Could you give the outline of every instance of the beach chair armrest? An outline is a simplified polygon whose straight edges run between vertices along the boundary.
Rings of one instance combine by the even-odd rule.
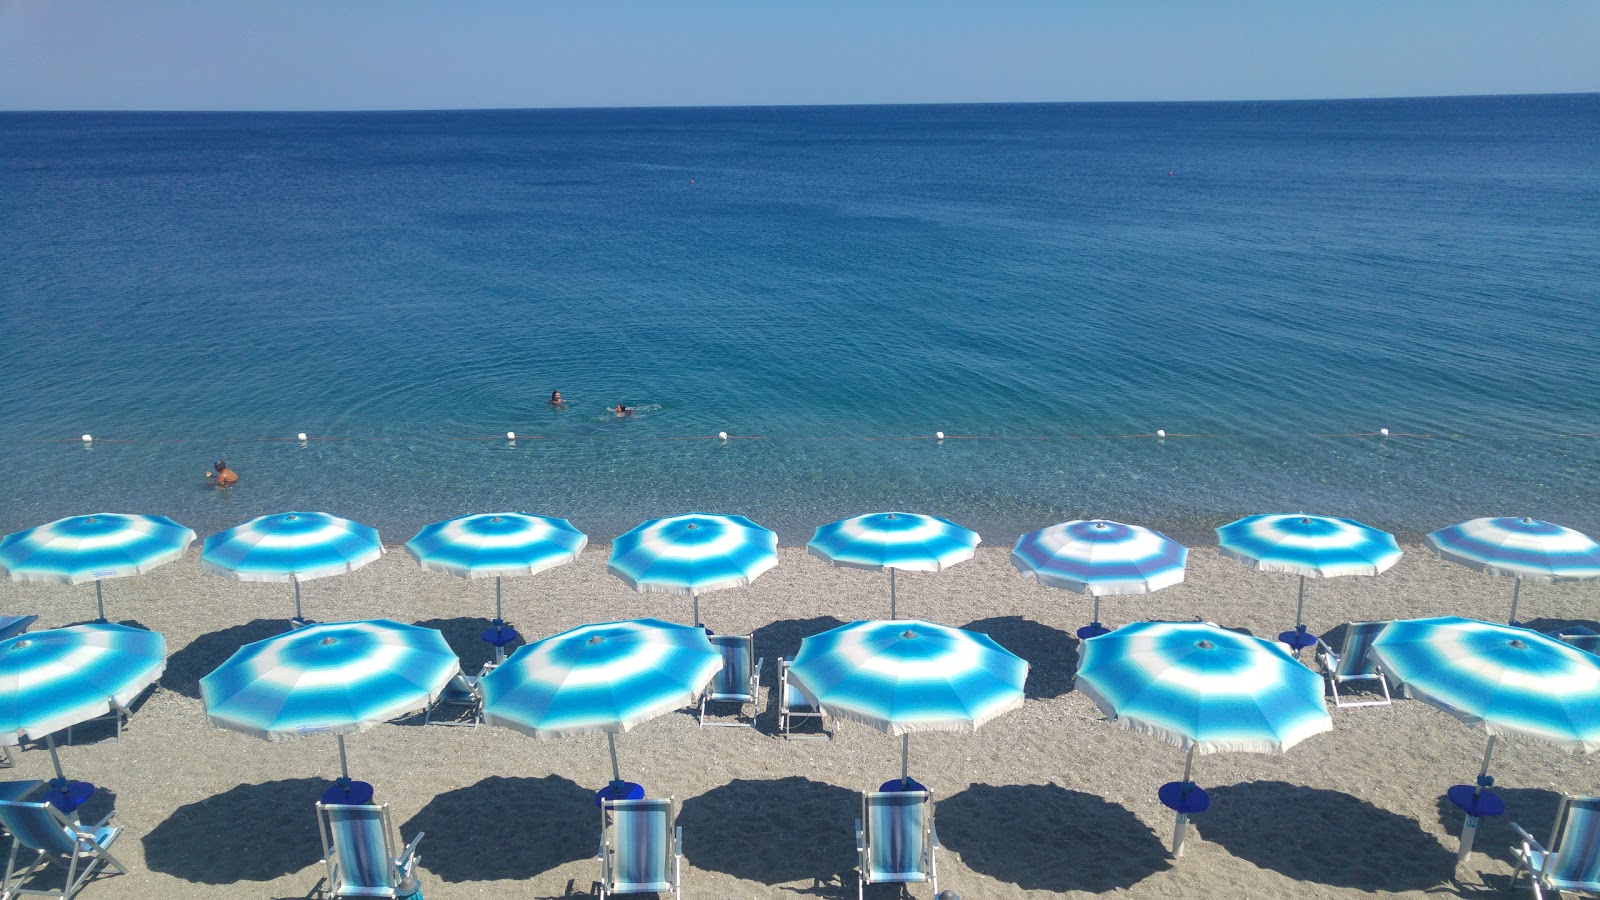
[[[939,847],[939,841],[937,836],[936,823],[930,822],[929,827],[930,843],[930,847],[936,849]]]
[[[682,856],[682,826],[675,826],[673,850],[673,856],[676,858]]]
[[[1329,672],[1336,670],[1338,663],[1338,656],[1334,649],[1319,637],[1315,644],[1315,656]]]
[[[1547,855],[1545,848],[1532,835],[1516,822],[1511,822],[1511,827],[1520,837],[1524,846],[1524,852],[1530,849],[1541,854]]]
[[[863,825],[863,821],[860,817],[855,820],[855,833],[856,847],[858,854],[865,852],[865,837]]]
[[[89,830],[105,827],[115,816],[116,812],[113,808],[102,819],[90,825],[79,827]]]
[[[396,862],[398,867],[403,870],[408,868],[415,855],[417,847],[424,836],[426,832],[419,832],[405,847]]]

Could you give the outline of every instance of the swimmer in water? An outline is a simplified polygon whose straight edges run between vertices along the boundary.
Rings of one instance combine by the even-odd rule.
[[[633,410],[624,406],[624,405],[620,403],[616,405],[613,411],[617,417],[624,417],[632,414]]]
[[[220,488],[226,488],[238,482],[239,476],[232,470],[228,468],[226,462],[218,459],[214,466],[215,472],[208,472],[204,474],[207,479],[212,479],[211,483]]]
[[[552,392],[549,403],[553,407],[558,408],[566,408],[568,404],[562,397],[560,391],[558,390]]]

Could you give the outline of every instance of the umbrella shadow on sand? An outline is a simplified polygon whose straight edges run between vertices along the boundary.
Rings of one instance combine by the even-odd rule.
[[[854,821],[860,814],[860,797],[855,791],[797,776],[762,780],[738,779],[683,801],[678,820],[684,831],[684,857],[697,868],[726,873],[738,878],[770,885],[799,881],[813,881],[813,887],[820,887],[824,878],[850,872],[855,864]]]
[[[1519,847],[1522,839],[1510,828],[1513,821],[1528,830],[1536,840],[1548,843],[1561,797],[1560,793],[1549,789],[1521,788],[1503,789],[1496,786],[1493,791],[1505,801],[1506,811],[1502,816],[1480,817],[1472,854],[1482,854],[1512,866],[1517,865],[1513,847]],[[1437,801],[1438,818],[1452,839],[1459,840],[1464,822],[1464,813],[1442,794]]]
[[[1299,786],[1277,781],[1243,782],[1210,789],[1211,808],[1191,819],[1200,836],[1253,865],[1280,873],[1295,880],[1372,892],[1425,890],[1451,881],[1455,868],[1455,855],[1414,820],[1341,792]]]
[[[1574,619],[1544,618],[1542,617],[1522,622],[1522,627],[1552,636],[1557,632],[1575,626],[1583,626],[1593,631],[1600,632],[1600,623],[1594,620]]]
[[[290,630],[287,620],[258,619],[246,624],[234,626],[201,635],[168,657],[167,666],[160,683],[168,689],[192,698],[200,698],[199,681],[221,665],[239,649],[245,645],[286,633]]]
[[[550,775],[539,778],[490,776],[474,784],[438,794],[400,828],[402,841],[409,841],[419,833],[427,834],[418,850],[423,867],[445,882],[459,882],[531,878],[563,864],[594,857],[599,835],[599,816],[593,792],[562,776]],[[486,827],[497,822],[508,827]]]
[[[1080,641],[1072,634],[1019,616],[1007,616],[978,620],[961,627],[965,630],[985,634],[1007,650],[1027,661],[1030,666],[1024,695],[1029,699],[1049,699],[1065,695],[1071,691],[1078,662]]]
[[[1162,840],[1129,810],[1093,795],[1050,785],[975,785],[936,804],[937,829],[941,845],[959,854],[963,865],[1026,890],[1105,892],[1129,887],[1171,866]]]
[[[846,624],[830,615],[805,619],[793,619],[779,620],[755,629],[753,636],[756,656],[766,659],[763,669],[763,680],[775,684],[779,656],[792,661],[798,653],[803,640]]]
[[[298,872],[322,860],[314,805],[328,785],[327,780],[304,778],[239,785],[225,792],[179,807],[142,838],[147,868],[191,882],[218,885],[247,881],[264,882]]]
[[[454,653],[460,658],[462,672],[475,675],[494,658],[493,646],[482,640],[482,633],[492,627],[494,622],[486,618],[472,617],[459,617],[447,619],[434,619],[416,622],[415,626],[439,630]],[[518,647],[522,646],[522,642],[518,641],[504,647],[507,657]]]

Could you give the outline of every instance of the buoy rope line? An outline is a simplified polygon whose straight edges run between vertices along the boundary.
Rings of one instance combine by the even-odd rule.
[[[981,441],[1014,442],[1091,441],[1148,439],[1245,439],[1253,436],[1239,434],[1166,432],[1160,430],[1150,433],[1115,434],[997,435],[947,434],[939,431],[932,434],[887,436],[853,435],[738,435],[725,432],[700,435],[548,435],[510,431],[499,435],[445,436],[445,440],[466,442],[567,441],[719,441],[850,442]],[[101,437],[85,434],[78,438],[33,438],[36,443],[93,444],[281,443],[364,442],[377,443],[416,439],[415,434],[399,437],[378,436],[360,437],[311,435],[300,433],[294,436],[178,438],[142,437]],[[1463,433],[1425,433],[1397,432],[1381,429],[1374,432],[1335,433],[1309,433],[1301,436],[1317,439],[1376,438],[1483,440],[1483,436]],[[1513,440],[1570,439],[1600,437],[1600,432],[1547,432],[1494,435],[1496,439]]]

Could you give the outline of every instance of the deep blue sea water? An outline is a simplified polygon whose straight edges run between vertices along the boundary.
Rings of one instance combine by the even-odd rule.
[[[1600,533],[1600,95],[1278,103],[1110,104],[306,114],[0,114],[0,530],[96,510],[167,513],[206,534],[262,513],[315,507],[366,521],[401,541],[426,521],[504,507],[567,517],[602,542],[645,518],[693,510],[750,514],[796,545],[830,519],[889,507],[945,515],[1005,546],[1020,532],[1071,517],[1105,516],[1195,537],[1240,514],[1294,509],[1353,516],[1412,535],[1479,514],[1527,514]],[[236,490],[213,492],[200,476],[220,456],[243,476]],[[572,401],[566,412],[546,405],[553,388]],[[606,412],[618,401],[641,410],[622,420]]]

